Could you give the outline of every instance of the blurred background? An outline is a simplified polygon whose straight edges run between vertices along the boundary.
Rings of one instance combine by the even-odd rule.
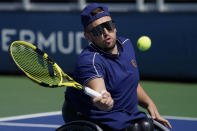
[[[128,37],[132,42],[136,52],[137,62],[141,77],[141,84],[155,102],[162,116],[169,116],[195,119],[195,125],[197,125],[197,106],[196,102],[197,98],[197,11],[197,0],[102,0],[12,0],[0,0],[0,84],[0,118],[4,117],[51,111],[60,111],[64,98],[64,94],[65,88],[51,89],[43,88],[35,84],[25,77],[16,67],[13,63],[9,55],[8,49],[10,44],[16,40],[23,40],[34,44],[49,54],[62,68],[67,73],[72,74],[77,57],[84,47],[88,44],[83,35],[83,28],[80,19],[80,12],[87,4],[95,2],[104,4],[108,6],[111,13],[112,19],[116,22],[118,36]],[[138,50],[136,44],[138,38],[144,35],[149,36],[152,41],[152,47],[147,51],[143,52]],[[179,127],[172,121],[175,130],[185,130],[189,131],[188,127]],[[193,126],[191,129],[197,128]]]

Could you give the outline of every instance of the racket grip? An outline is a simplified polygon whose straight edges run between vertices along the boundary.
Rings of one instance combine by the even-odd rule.
[[[91,97],[93,98],[98,97],[102,96],[101,95],[101,94],[92,89],[88,87],[84,87],[84,90],[85,94],[86,94]]]

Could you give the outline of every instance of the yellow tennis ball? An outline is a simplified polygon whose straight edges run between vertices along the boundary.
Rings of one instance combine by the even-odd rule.
[[[138,39],[137,43],[138,49],[142,51],[144,51],[148,50],[151,46],[151,39],[147,36],[142,36]]]

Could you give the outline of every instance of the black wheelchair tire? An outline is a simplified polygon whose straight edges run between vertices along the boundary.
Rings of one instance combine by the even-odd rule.
[[[102,129],[100,127],[93,123],[88,121],[82,120],[78,120],[80,121],[76,121],[70,122],[62,126],[55,130],[58,131],[102,131]]]

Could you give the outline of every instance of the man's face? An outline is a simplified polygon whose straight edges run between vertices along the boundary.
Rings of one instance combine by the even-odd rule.
[[[112,21],[111,17],[108,16],[102,17],[94,21],[90,24],[89,24],[87,28],[88,32],[89,33],[85,32],[85,36],[87,40],[93,43],[97,46],[103,50],[107,52],[111,52],[114,49],[116,41],[116,31],[115,24],[113,29],[109,29],[109,28],[107,29],[108,26],[106,26],[106,29],[105,26],[106,25],[110,25],[110,22],[108,21]],[[103,31],[103,33],[101,34],[98,33],[96,36],[94,32],[91,31],[96,27],[97,27],[102,24],[100,27],[100,30],[102,26]]]

